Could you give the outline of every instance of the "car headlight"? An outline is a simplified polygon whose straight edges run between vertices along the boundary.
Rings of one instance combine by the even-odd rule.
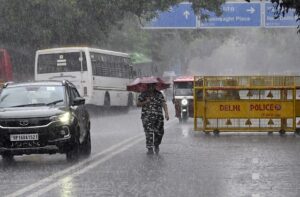
[[[188,100],[186,99],[182,99],[181,102],[181,104],[185,106],[186,105],[188,104]]]
[[[68,123],[70,120],[71,116],[69,112],[67,112],[58,116],[59,121],[63,123]]]
[[[51,117],[52,120],[54,121],[58,121],[64,124],[66,124],[70,122],[72,117],[70,113],[71,112],[66,112],[62,114],[59,114],[61,115]]]

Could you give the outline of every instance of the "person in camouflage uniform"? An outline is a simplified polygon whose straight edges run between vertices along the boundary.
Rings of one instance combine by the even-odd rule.
[[[137,105],[138,107],[142,107],[141,117],[144,130],[146,138],[146,147],[148,150],[148,154],[153,154],[153,147],[156,154],[159,152],[159,146],[161,143],[164,133],[164,121],[163,110],[164,108],[165,116],[166,120],[169,120],[168,109],[166,104],[166,100],[161,92],[155,89],[155,84],[148,84],[148,90],[145,92],[143,92],[139,95]]]

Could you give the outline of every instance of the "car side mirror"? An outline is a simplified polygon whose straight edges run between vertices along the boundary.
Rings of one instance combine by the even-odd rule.
[[[76,106],[85,104],[85,99],[81,97],[76,97],[73,101],[73,105]]]

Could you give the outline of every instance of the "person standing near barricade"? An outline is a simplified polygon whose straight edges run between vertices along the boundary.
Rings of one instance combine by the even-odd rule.
[[[137,103],[137,107],[142,107],[141,113],[141,117],[146,139],[146,147],[148,150],[147,154],[159,153],[159,146],[161,143],[164,133],[164,118],[163,111],[164,109],[165,119],[169,121],[169,116],[166,101],[163,95],[160,91],[156,90],[156,84],[152,83],[147,85],[147,90],[139,95]],[[154,147],[154,152],[153,150]]]

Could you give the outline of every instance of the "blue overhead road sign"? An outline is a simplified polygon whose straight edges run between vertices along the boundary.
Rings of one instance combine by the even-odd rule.
[[[180,29],[213,28],[232,28],[255,27],[277,28],[286,27],[294,27],[300,24],[296,22],[296,17],[294,16],[295,10],[291,8],[288,13],[283,17],[281,16],[277,19],[274,18],[274,8],[272,3],[268,2],[264,3],[258,2],[253,2],[249,3],[245,2],[227,2],[221,6],[222,11],[222,15],[218,16],[213,12],[203,9],[201,9],[200,14],[203,15],[208,15],[207,19],[200,21],[193,11],[191,3],[182,3],[172,7],[168,11],[159,13],[158,17],[146,24],[144,28],[149,29]],[[262,20],[262,15],[266,16]],[[265,9],[262,8],[264,5]]]
[[[279,18],[275,19],[274,16],[274,8],[272,4],[273,3],[266,3],[265,8],[265,27],[294,27],[298,25],[296,21],[298,17],[294,16],[295,10],[296,9],[289,9],[289,11],[284,17],[280,16]]]
[[[200,28],[220,28],[225,27],[223,28],[236,27],[260,27],[261,25],[261,5],[262,4],[253,2],[254,3],[241,2],[243,3],[227,3],[223,4],[221,8],[222,10],[222,15],[220,16],[216,16],[216,14],[207,10],[201,10],[201,14],[204,15],[202,14],[208,15],[208,19],[204,21],[200,21]]]
[[[191,5],[191,3],[182,3],[172,7],[168,12],[163,12],[159,13],[158,17],[157,17],[151,21],[147,24],[146,24],[144,28],[150,28],[148,29],[159,28],[196,28],[196,16],[193,11]]]

